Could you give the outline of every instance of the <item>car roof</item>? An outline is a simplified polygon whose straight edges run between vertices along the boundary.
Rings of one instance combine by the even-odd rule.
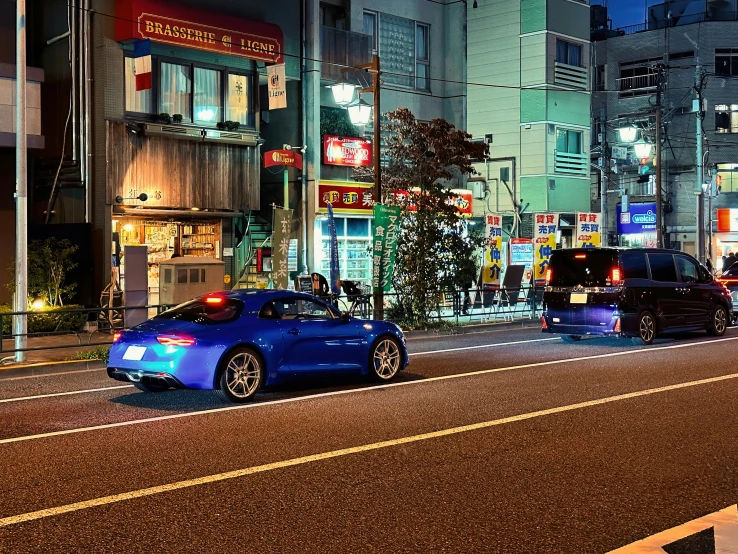
[[[685,252],[679,250],[659,248],[635,247],[599,247],[597,248],[577,248],[559,249],[553,250],[553,253],[570,251],[575,252],[602,251],[606,251],[614,253],[627,252],[660,253],[690,255]]]
[[[297,291],[282,289],[236,289],[228,291],[220,291],[216,293],[212,293],[228,298],[236,299],[243,302],[245,311],[258,311],[266,302],[289,296],[291,297],[298,296],[313,300],[317,298],[315,296]]]

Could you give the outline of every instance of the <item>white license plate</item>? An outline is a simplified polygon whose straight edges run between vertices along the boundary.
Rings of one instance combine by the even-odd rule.
[[[588,299],[588,297],[587,293],[571,293],[570,296],[570,303],[573,304],[586,304]]]
[[[137,346],[129,346],[123,356],[124,361],[125,360],[140,361],[143,357],[147,347]]]

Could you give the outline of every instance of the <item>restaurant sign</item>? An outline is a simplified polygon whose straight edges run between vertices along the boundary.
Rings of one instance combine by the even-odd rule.
[[[328,135],[324,135],[324,145],[323,164],[328,165],[354,167],[372,165],[372,143],[366,139],[343,137]]]
[[[338,214],[372,215],[374,203],[373,192],[373,185],[369,183],[330,181],[320,181],[318,188],[318,211],[322,213],[327,213],[327,205],[331,204],[334,212]]]
[[[156,42],[244,57],[270,63],[283,63],[284,59],[283,53],[284,43],[281,29],[276,25],[252,21],[213,12],[166,3],[159,0],[121,0],[117,3],[116,18],[116,40],[120,42],[126,40],[147,38]]]
[[[295,151],[283,149],[285,150],[278,150],[268,151],[264,153],[264,167],[267,168],[275,166],[291,166],[301,170],[303,165],[303,159],[301,155]]]

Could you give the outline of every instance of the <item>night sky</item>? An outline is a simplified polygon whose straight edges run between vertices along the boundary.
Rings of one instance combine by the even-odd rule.
[[[612,20],[612,24],[613,28],[617,28],[631,25],[640,24],[645,22],[645,4],[652,5],[662,3],[664,0],[592,0],[591,4],[607,4],[609,16]]]

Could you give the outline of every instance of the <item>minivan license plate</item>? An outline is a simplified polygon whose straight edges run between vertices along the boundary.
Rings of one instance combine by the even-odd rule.
[[[573,304],[586,304],[587,302],[588,297],[587,293],[571,293],[570,296],[570,303]]]

